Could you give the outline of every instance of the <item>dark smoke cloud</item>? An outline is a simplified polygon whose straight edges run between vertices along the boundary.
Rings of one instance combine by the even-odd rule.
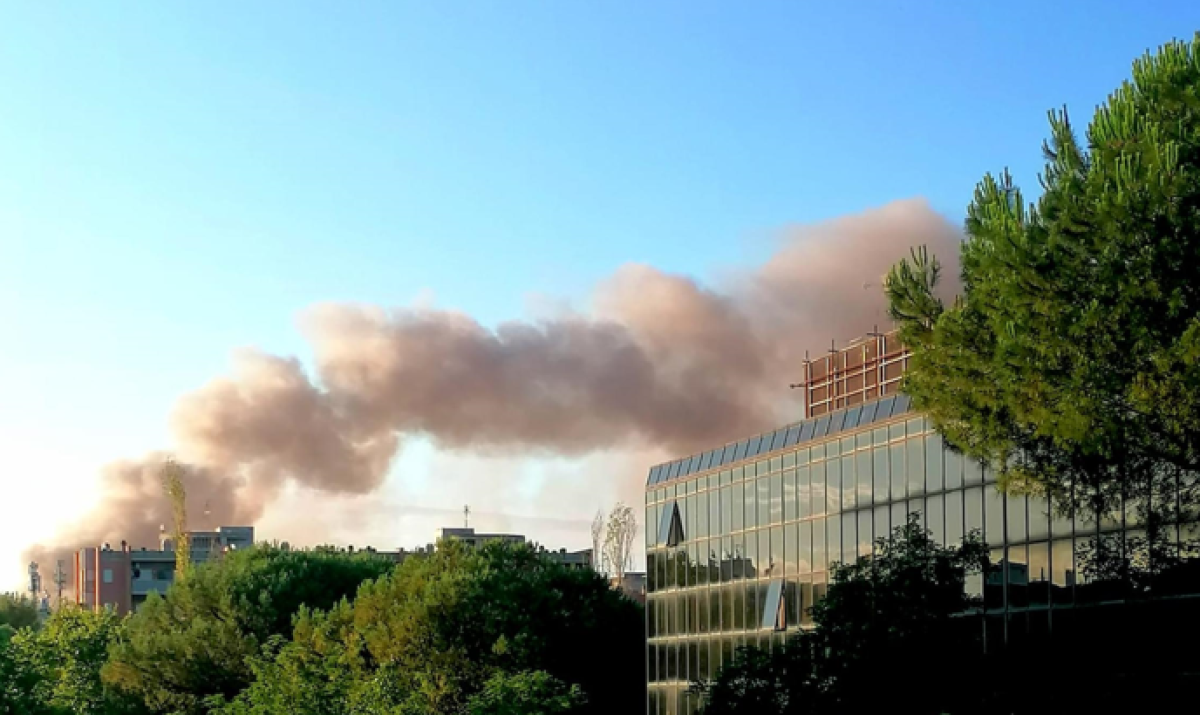
[[[310,309],[301,322],[315,352],[315,380],[295,360],[248,351],[239,355],[234,372],[180,399],[171,420],[178,454],[189,466],[187,483],[192,510],[207,509],[206,523],[253,523],[287,483],[333,493],[367,494],[380,486],[403,435],[422,435],[445,449],[576,455],[607,449],[650,450],[683,453],[797,418],[797,399],[785,387],[799,377],[805,352],[860,335],[886,322],[880,284],[883,273],[915,245],[926,244],[948,264],[947,277],[953,282],[960,233],[920,200],[910,200],[821,224],[787,231],[775,255],[759,268],[736,275],[719,291],[645,265],[627,265],[599,287],[588,310],[541,321],[511,321],[490,329],[465,314],[431,308],[385,308],[330,303]],[[159,453],[139,461],[115,463],[104,470],[102,503],[83,522],[37,554],[48,561],[79,545],[129,539],[135,546],[153,545],[170,512],[158,484]]]

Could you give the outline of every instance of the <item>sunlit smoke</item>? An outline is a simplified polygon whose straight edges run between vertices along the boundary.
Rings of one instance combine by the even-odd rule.
[[[737,274],[718,289],[644,265],[626,265],[598,287],[587,309],[538,321],[517,320],[489,327],[464,314],[425,306],[389,310],[374,306],[323,303],[308,310],[300,322],[313,347],[315,375],[308,375],[298,360],[249,351],[238,354],[233,372],[180,399],[171,418],[176,453],[186,464],[190,508],[205,509],[208,523],[254,523],[288,483],[329,493],[370,494],[380,487],[403,437],[423,436],[442,449],[569,456],[616,450],[681,454],[798,418],[798,402],[786,387],[800,375],[806,350],[818,350],[886,324],[880,281],[887,268],[916,245],[927,244],[949,268],[957,261],[959,232],[920,200],[908,200],[821,224],[785,231],[777,251],[763,266]],[[150,454],[142,460],[119,462],[104,468],[101,503],[78,525],[61,533],[50,547],[35,547],[32,555],[51,562],[79,546],[126,539],[136,546],[154,545],[171,512],[157,480],[163,454]]]

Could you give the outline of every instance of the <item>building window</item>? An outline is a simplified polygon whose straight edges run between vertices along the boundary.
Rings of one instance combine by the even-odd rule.
[[[743,483],[740,482],[733,484],[731,497],[726,500],[727,507],[723,505],[723,509],[728,509],[730,518],[726,521],[731,525],[731,531],[741,531],[744,527],[744,487]]]
[[[964,461],[962,455],[951,450],[945,450],[944,454],[945,464],[945,487],[948,489],[956,489],[963,486],[963,475]]]
[[[942,491],[944,485],[944,471],[943,466],[944,450],[942,438],[938,433],[925,437],[925,453],[927,488],[930,492]]]
[[[984,536],[988,545],[994,547],[1002,546],[1004,542],[1004,495],[995,488],[984,488],[984,509],[985,513],[984,526]]]
[[[773,510],[771,502],[772,492],[771,484],[772,478],[760,478],[757,483],[757,526],[769,526],[772,522]]]
[[[707,493],[706,498],[708,502],[708,510],[707,527],[709,535],[714,536],[719,536],[722,532],[720,513],[720,493],[716,488]]]
[[[757,525],[757,481],[746,481],[744,487],[744,499],[743,503],[744,515],[744,524],[745,528],[752,528]]]
[[[873,529],[872,519],[873,513],[871,509],[863,509],[858,511],[858,544],[857,557],[866,556],[871,554],[873,539],[872,537]]]
[[[889,447],[891,475],[891,497],[893,501],[906,498],[907,494],[907,464],[905,456],[906,446],[903,442],[893,444]]]
[[[1013,542],[1021,542],[1027,540],[1026,505],[1025,495],[1009,495],[1006,497],[1007,505],[1006,513],[1007,519],[1007,540]]]
[[[766,630],[774,630],[781,631],[787,628],[786,611],[783,607],[783,592],[784,582],[780,578],[769,582],[762,600],[761,607],[760,628]]]
[[[671,547],[677,546],[685,539],[681,517],[678,506],[678,502],[672,502],[666,505],[660,516],[659,533],[659,543]]]
[[[803,519],[808,517],[812,514],[811,503],[811,487],[810,466],[801,466],[797,472],[797,484],[796,489],[798,501],[798,517]]]
[[[874,500],[876,504],[883,504],[889,502],[889,464],[887,446],[877,447],[872,450],[873,464],[874,494]]]
[[[945,497],[946,527],[946,543],[952,546],[960,543],[964,535],[963,496],[963,491],[953,491],[947,493]]]
[[[811,465],[810,470],[810,487],[811,501],[810,503],[813,515],[822,515],[826,512],[827,503],[825,473],[825,463],[816,463]]]
[[[111,569],[103,569],[102,576],[103,583],[109,584],[113,582],[113,573]]]
[[[857,491],[856,503],[860,507],[872,505],[872,459],[870,450],[864,450],[856,453]]]
[[[874,535],[876,539],[885,539],[889,537],[891,533],[890,520],[890,508],[886,506],[877,506],[874,510]]]
[[[925,490],[926,474],[925,453],[922,447],[922,440],[917,439],[905,443],[906,453],[906,468],[908,475],[908,494],[911,496],[923,494]]]

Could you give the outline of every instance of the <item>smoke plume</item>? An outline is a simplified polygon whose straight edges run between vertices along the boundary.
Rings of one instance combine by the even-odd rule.
[[[315,375],[308,375],[298,360],[249,351],[238,354],[233,372],[180,399],[171,418],[176,453],[186,464],[189,508],[208,523],[253,523],[288,483],[332,493],[367,494],[379,487],[404,436],[425,436],[445,450],[582,455],[603,449],[656,450],[682,454],[797,418],[798,400],[786,387],[800,376],[805,352],[856,336],[886,322],[880,283],[884,272],[915,245],[926,244],[950,266],[957,260],[959,232],[920,200],[907,200],[837,220],[787,231],[776,253],[762,266],[730,277],[719,290],[645,265],[627,265],[597,288],[588,309],[544,320],[505,322],[492,329],[461,313],[428,307],[391,309],[331,303],[310,308],[300,323],[313,348]],[[135,546],[152,546],[171,515],[157,477],[164,454],[151,454],[141,460],[117,462],[103,469],[103,500],[84,521],[32,555],[50,561],[81,545],[128,540]]]

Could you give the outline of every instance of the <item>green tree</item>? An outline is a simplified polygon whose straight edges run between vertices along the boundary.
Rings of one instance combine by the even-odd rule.
[[[604,578],[592,572],[568,569],[530,547],[493,544],[476,549],[449,540],[428,557],[410,558],[390,576],[363,585],[353,601],[343,601],[327,612],[305,612],[297,621],[294,638],[272,656],[257,660],[255,684],[221,711],[227,715],[285,712],[313,715],[364,713],[458,715],[470,706],[489,702],[475,699],[495,676],[515,679],[492,682],[497,696],[516,697],[518,690],[551,685],[537,677],[518,678],[516,674],[542,671],[562,683],[577,685],[588,704],[571,703],[581,713],[629,712],[644,706],[643,631],[641,606],[611,589]]]
[[[1200,34],[1190,42],[1172,42],[1134,62],[1132,74],[1096,111],[1082,142],[1065,112],[1051,112],[1041,196],[1030,205],[1008,174],[984,176],[968,209],[962,251],[962,296],[948,307],[936,296],[939,262],[921,250],[892,269],[885,282],[890,311],[913,355],[903,388],[953,446],[987,462],[1001,472],[1005,488],[1048,494],[1061,510],[1094,515],[1116,514],[1122,503],[1132,504],[1153,540],[1164,521],[1177,519],[1175,490],[1182,489],[1184,505],[1196,506],[1200,460]]]
[[[74,608],[61,608],[53,613],[39,631],[26,629],[13,636],[7,647],[7,653],[0,652],[0,671],[6,671],[0,682],[0,713],[11,712],[26,715],[132,715],[142,711],[138,704],[107,687],[101,680],[101,670],[107,658],[108,649],[120,636],[123,626],[121,618],[111,610],[95,612]]]
[[[724,666],[712,682],[696,684],[691,691],[702,698],[704,715],[805,715],[822,712],[821,670],[814,656],[815,637],[807,634],[793,636],[784,646],[771,649],[747,647],[738,649],[732,662]]]
[[[167,459],[161,468],[160,475],[164,492],[171,504],[173,517],[172,532],[175,554],[175,568],[177,580],[183,580],[191,570],[191,542],[188,536],[187,519],[187,503],[186,488],[184,484],[185,469],[177,462],[172,459]]]
[[[487,681],[480,692],[471,698],[466,709],[466,715],[563,715],[580,711],[587,700],[578,685],[569,686],[543,671],[511,673],[498,673]]]
[[[981,573],[987,564],[987,550],[978,533],[972,533],[957,547],[941,547],[920,525],[918,515],[911,515],[907,523],[876,542],[875,552],[852,563],[835,565],[827,595],[811,609],[815,630],[793,637],[785,648],[770,652],[745,648],[730,666],[722,669],[714,681],[696,688],[704,697],[706,715],[799,715],[803,713],[850,713],[883,712],[896,709],[898,695],[903,698],[905,712],[924,713],[952,712],[971,698],[981,647],[977,641],[978,621],[961,617],[976,605],[965,589],[967,575]]]
[[[905,701],[909,712],[948,713],[969,694],[971,665],[983,651],[977,641],[978,621],[957,617],[977,605],[966,589],[966,576],[984,572],[988,562],[988,549],[977,532],[970,533],[959,546],[942,547],[921,527],[918,515],[912,514],[905,525],[895,529],[890,537],[877,540],[874,554],[860,558],[853,564],[836,564],[827,596],[812,608],[818,646],[824,655],[821,664],[822,687],[831,702],[846,712],[873,712],[886,710],[897,692],[905,692],[912,683],[924,681],[931,686],[909,694]]]
[[[14,594],[0,593],[0,626],[8,624],[14,631],[28,627],[32,628],[38,625],[39,617],[36,603],[26,597]]]
[[[31,669],[12,644],[16,631],[6,624],[1,624],[0,629],[0,715],[43,715],[48,712],[35,697],[38,681],[37,674]]]
[[[277,636],[271,639],[261,654],[248,660],[254,676],[251,686],[231,700],[221,695],[211,697],[206,701],[212,712],[222,715],[272,715],[276,713],[289,713],[295,715],[336,715],[372,712],[398,714],[395,707],[369,707],[373,702],[388,701],[377,694],[352,694],[355,674],[349,661],[343,658],[346,652],[335,642],[336,632],[321,633],[318,646],[306,640],[313,635],[306,627],[298,631],[297,637],[305,640],[305,646],[292,645],[287,639]],[[311,624],[311,614],[302,609],[301,623]]]
[[[273,636],[291,635],[293,619],[303,606],[324,609],[353,594],[364,581],[386,575],[394,567],[389,561],[367,554],[352,555],[330,552],[291,551],[269,546],[257,546],[193,568],[187,579],[174,584],[163,597],[153,596],[130,618],[122,638],[114,646],[103,676],[108,683],[142,700],[155,713],[202,713],[206,699],[216,696],[233,697],[252,681],[251,660]]]

